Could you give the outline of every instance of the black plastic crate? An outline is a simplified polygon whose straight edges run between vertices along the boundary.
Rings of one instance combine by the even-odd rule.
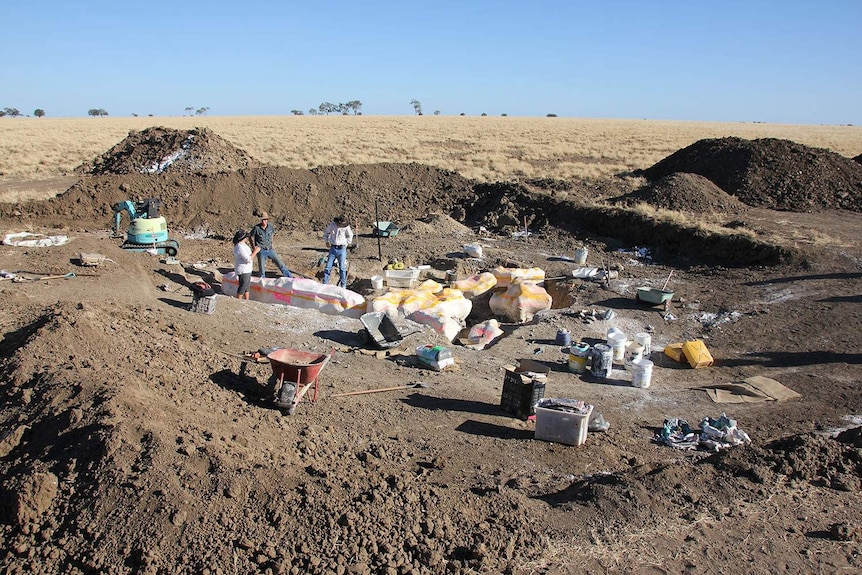
[[[538,378],[525,375],[519,372],[508,370],[505,372],[500,406],[503,410],[521,419],[526,419],[530,416],[535,414],[535,406],[544,396],[546,384],[544,376]]]

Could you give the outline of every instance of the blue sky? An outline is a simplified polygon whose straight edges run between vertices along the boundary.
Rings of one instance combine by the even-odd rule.
[[[234,1],[40,1],[6,0],[0,13],[0,108],[13,107],[28,115],[40,107],[51,117],[85,116],[90,108],[103,108],[112,116],[145,115],[184,116],[186,107],[209,107],[209,115],[285,115],[295,108],[306,112],[324,102],[360,101],[365,115],[413,115],[412,99],[420,100],[425,113],[487,115],[623,118],[862,125],[862,0],[640,0],[437,1],[424,3],[367,0],[350,2]]]

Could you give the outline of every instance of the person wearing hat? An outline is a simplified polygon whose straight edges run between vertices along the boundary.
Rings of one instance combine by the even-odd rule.
[[[266,277],[266,263],[268,259],[272,259],[279,268],[282,277],[292,277],[292,274],[275,251],[273,245],[273,237],[277,230],[274,225],[269,223],[269,214],[263,210],[260,214],[260,223],[255,225],[251,230],[249,234],[253,245],[260,249],[257,253],[257,259],[259,268],[258,272],[260,279]]]
[[[234,269],[239,282],[236,298],[249,300],[249,290],[253,268],[253,258],[259,251],[258,247],[252,248],[250,243],[249,236],[244,230],[238,230],[233,237],[234,251]]]
[[[323,280],[323,284],[328,284],[332,267],[335,261],[338,261],[340,277],[337,285],[346,289],[347,275],[347,263],[346,258],[348,246],[353,242],[353,232],[349,225],[344,217],[339,215],[335,217],[331,223],[325,228],[323,236],[329,251],[324,271]]]

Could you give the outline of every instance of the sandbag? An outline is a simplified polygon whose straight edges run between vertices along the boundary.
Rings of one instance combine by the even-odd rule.
[[[499,318],[517,323],[523,323],[531,321],[536,312],[551,309],[552,298],[542,286],[516,278],[505,291],[496,292],[491,298],[489,304],[492,311]]]
[[[497,287],[507,287],[516,279],[520,279],[524,282],[536,283],[545,280],[545,271],[539,268],[504,268],[500,266],[492,270],[497,282]]]
[[[358,319],[365,312],[366,306],[365,298],[361,294],[330,284],[323,284],[306,278],[260,278],[252,277],[249,292],[249,299],[260,302],[279,304],[308,309],[314,309],[329,315],[342,315]],[[223,276],[222,283],[222,292],[229,296],[235,296],[238,288],[238,279],[233,271]]]
[[[461,291],[450,288],[444,288],[436,282],[428,280],[416,288],[410,289],[394,289],[368,301],[368,312],[383,312],[405,318],[430,327],[452,341],[464,326],[466,318],[472,309],[472,302],[464,297]]]
[[[461,291],[467,299],[472,299],[494,288],[497,284],[497,280],[493,273],[489,272],[484,272],[459,281],[452,282],[452,287]]]
[[[497,338],[504,334],[503,330],[500,328],[498,320],[492,318],[471,327],[467,336],[460,341],[466,348],[477,350],[481,350],[491,343]]]

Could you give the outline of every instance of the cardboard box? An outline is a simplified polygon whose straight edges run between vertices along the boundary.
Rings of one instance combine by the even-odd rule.
[[[536,413],[536,421],[535,438],[540,440],[574,446],[579,446],[585,443],[587,435],[589,420],[594,407],[590,404],[586,404],[582,412],[570,412],[542,407],[543,403],[550,402],[554,399],[547,399],[539,402],[535,409]]]
[[[500,406],[503,410],[521,419],[526,419],[530,416],[535,414],[535,404],[543,398],[548,375],[550,368],[544,364],[528,359],[521,359],[517,367],[513,365],[504,366],[505,371]]]

